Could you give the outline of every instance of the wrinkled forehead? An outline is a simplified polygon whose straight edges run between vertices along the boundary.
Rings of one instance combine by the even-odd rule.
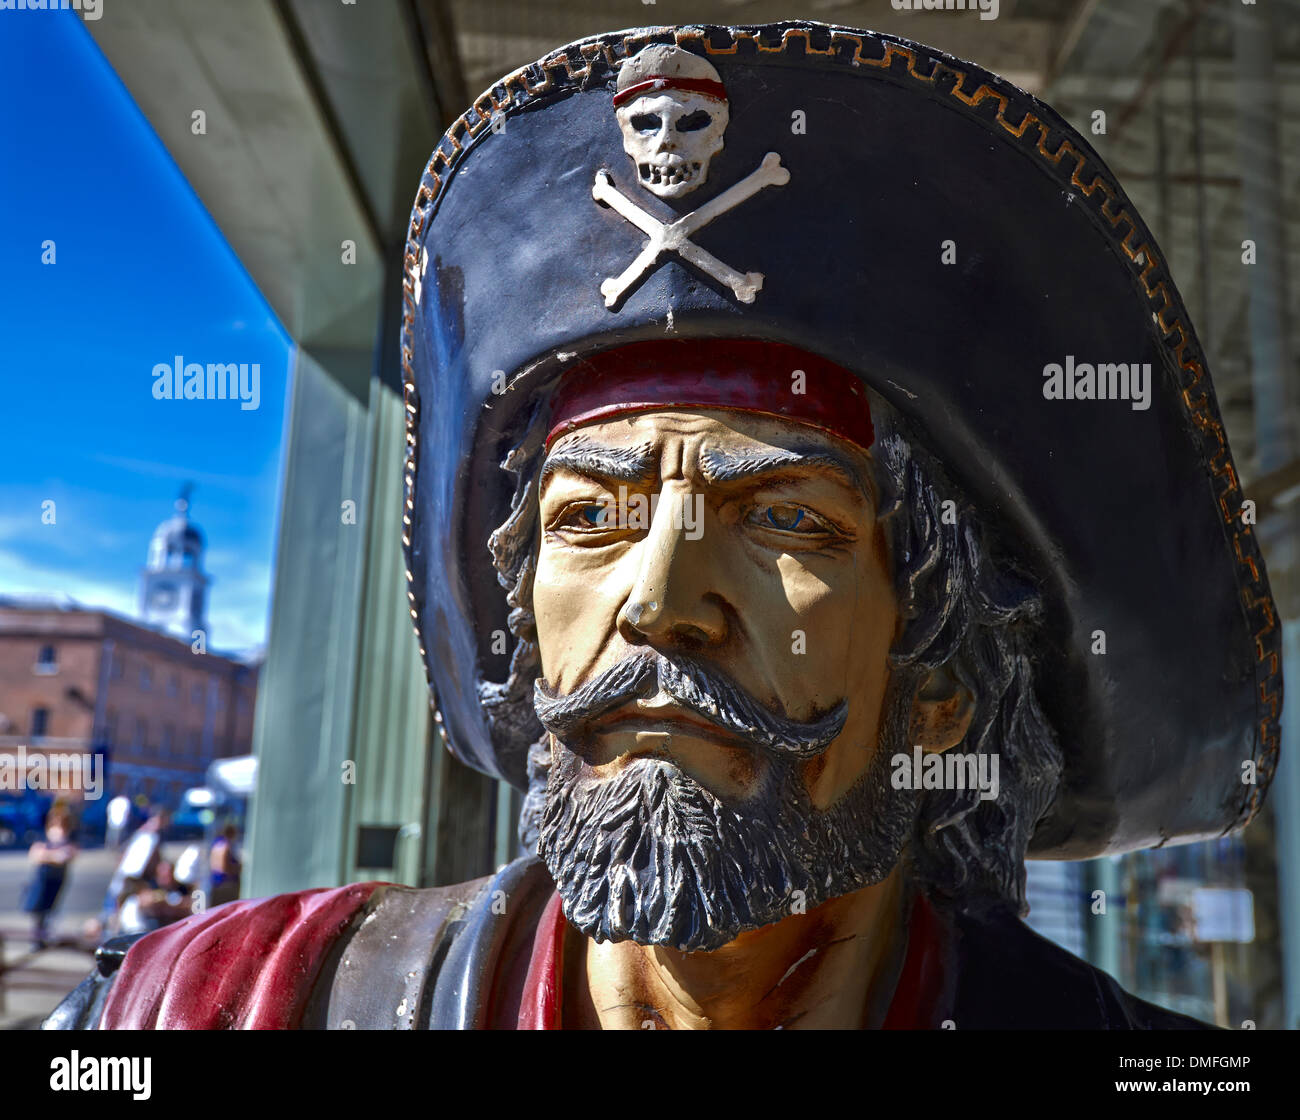
[[[542,465],[541,487],[561,471],[596,475],[622,481],[652,482],[668,470],[680,470],[702,485],[722,484],[776,470],[788,475],[803,473],[834,478],[872,497],[875,492],[869,452],[813,425],[740,409],[694,409],[650,410],[589,422],[555,440]]]

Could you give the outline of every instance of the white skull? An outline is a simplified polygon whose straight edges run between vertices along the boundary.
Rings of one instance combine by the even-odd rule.
[[[641,185],[661,198],[672,199],[687,194],[705,183],[710,160],[723,149],[723,135],[730,118],[727,102],[693,92],[668,89],[661,92],[647,93],[619,107],[616,112],[624,140],[624,148],[636,166]]]

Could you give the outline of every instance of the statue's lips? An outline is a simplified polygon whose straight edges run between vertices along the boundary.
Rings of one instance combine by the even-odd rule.
[[[624,733],[655,733],[709,740],[731,746],[748,745],[744,739],[735,733],[702,717],[690,710],[670,701],[637,699],[612,710],[593,722],[590,733],[597,736]]]

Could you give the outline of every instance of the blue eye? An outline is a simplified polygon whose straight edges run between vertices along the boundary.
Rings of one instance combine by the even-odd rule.
[[[604,526],[607,519],[607,511],[605,506],[601,505],[585,506],[581,512],[582,517],[592,526]]]
[[[792,531],[802,522],[806,511],[801,508],[788,506],[773,506],[766,509],[765,514],[766,520],[772,527],[785,531]]]

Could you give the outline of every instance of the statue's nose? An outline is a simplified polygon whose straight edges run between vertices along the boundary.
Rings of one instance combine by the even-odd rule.
[[[631,644],[657,644],[687,641],[696,645],[722,642],[728,632],[728,618],[714,580],[716,572],[704,549],[691,547],[700,536],[688,527],[680,503],[690,495],[673,494],[656,505],[648,535],[636,546],[640,554],[636,578],[618,615],[618,629]]]

